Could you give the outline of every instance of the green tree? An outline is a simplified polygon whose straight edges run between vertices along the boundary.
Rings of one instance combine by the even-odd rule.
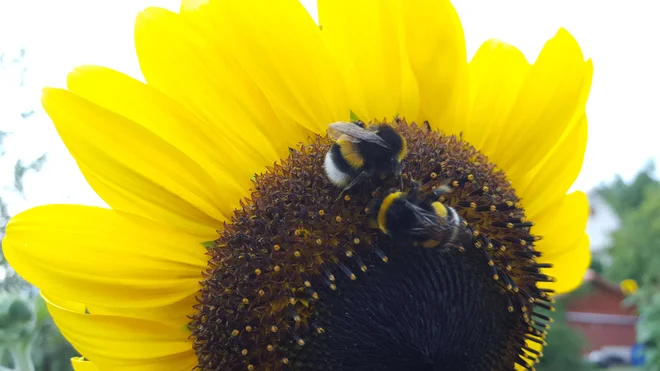
[[[637,190],[641,193],[637,207],[622,214],[620,228],[612,234],[612,243],[608,250],[611,260],[611,264],[605,271],[608,277],[614,281],[619,282],[624,279],[633,279],[642,284],[657,281],[660,277],[660,187],[657,187],[657,183],[650,183],[647,187]]]
[[[655,169],[655,164],[650,160],[641,170],[630,183],[626,183],[618,174],[612,183],[602,185],[596,189],[597,194],[603,197],[606,201],[620,217],[624,217],[630,212],[635,210],[645,202],[646,192],[652,189],[656,189],[660,188],[660,184],[653,176]]]

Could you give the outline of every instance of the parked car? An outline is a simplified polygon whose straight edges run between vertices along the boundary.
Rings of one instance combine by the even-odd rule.
[[[632,348],[628,346],[606,346],[591,352],[587,355],[587,361],[601,368],[606,368],[614,366],[631,365]]]

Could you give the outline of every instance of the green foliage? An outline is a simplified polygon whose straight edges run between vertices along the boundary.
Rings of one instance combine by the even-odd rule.
[[[628,213],[637,209],[645,202],[646,192],[650,190],[660,188],[660,183],[652,177],[655,170],[655,164],[649,161],[645,166],[636,176],[634,180],[628,184],[618,175],[612,183],[600,186],[596,191],[614,210],[620,217],[625,217]]]
[[[612,263],[605,271],[606,276],[617,283],[624,279],[634,279],[640,283],[657,281],[660,277],[660,255],[658,249],[660,238],[660,183],[651,176],[655,166],[648,165],[644,171],[640,172],[630,184],[624,183],[619,179],[608,186],[602,187],[599,191],[613,207],[621,219],[621,227],[612,234],[612,243],[608,250]]]
[[[646,360],[645,369],[649,371],[655,371],[660,369],[660,288],[656,285],[647,284],[626,300],[626,304],[635,306],[640,314],[640,318],[637,324],[637,342],[645,345],[645,354]]]

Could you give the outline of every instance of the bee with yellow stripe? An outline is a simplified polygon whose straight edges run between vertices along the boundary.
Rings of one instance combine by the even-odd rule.
[[[407,154],[407,142],[392,126],[385,124],[372,125],[368,127],[359,122],[339,122],[329,125],[328,135],[336,140],[327,153],[324,162],[325,171],[329,179],[333,184],[342,189],[342,193],[355,185],[371,176],[392,173],[402,182],[402,167],[401,163]]]
[[[412,242],[413,245],[431,248],[443,245],[469,245],[471,237],[464,228],[462,219],[452,207],[446,206],[440,201],[440,197],[450,191],[449,187],[441,186],[426,194],[420,194],[418,182],[412,182],[412,190],[408,193],[392,189],[384,199],[375,199],[370,206],[372,223],[378,227],[383,232],[397,242],[405,244]]]

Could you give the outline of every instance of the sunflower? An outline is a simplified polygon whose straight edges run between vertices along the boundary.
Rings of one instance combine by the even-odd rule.
[[[486,41],[468,64],[462,29],[455,10],[448,1],[319,1],[319,27],[296,0],[249,2],[184,0],[179,13],[151,7],[138,15],[134,34],[137,53],[146,84],[103,66],[80,66],[68,76],[68,89],[46,88],[42,103],[89,184],[111,208],[51,204],[26,211],[11,219],[4,243],[5,254],[18,273],[39,288],[59,329],[84,357],[73,359],[75,370],[429,370],[505,370],[534,368],[549,324],[554,295],[577,287],[590,261],[585,228],[588,210],[584,193],[567,193],[581,167],[587,139],[586,103],[593,71],[573,37],[562,28],[545,46],[533,65],[514,47],[497,40]],[[448,183],[453,191],[441,200],[459,213],[472,240],[464,246],[428,248],[398,245],[366,223],[368,202],[400,183],[392,176],[377,177],[342,194],[326,177],[322,162],[333,141],[326,134],[330,122],[356,120],[393,126],[408,142],[402,177],[406,191],[415,179],[427,190]]]

